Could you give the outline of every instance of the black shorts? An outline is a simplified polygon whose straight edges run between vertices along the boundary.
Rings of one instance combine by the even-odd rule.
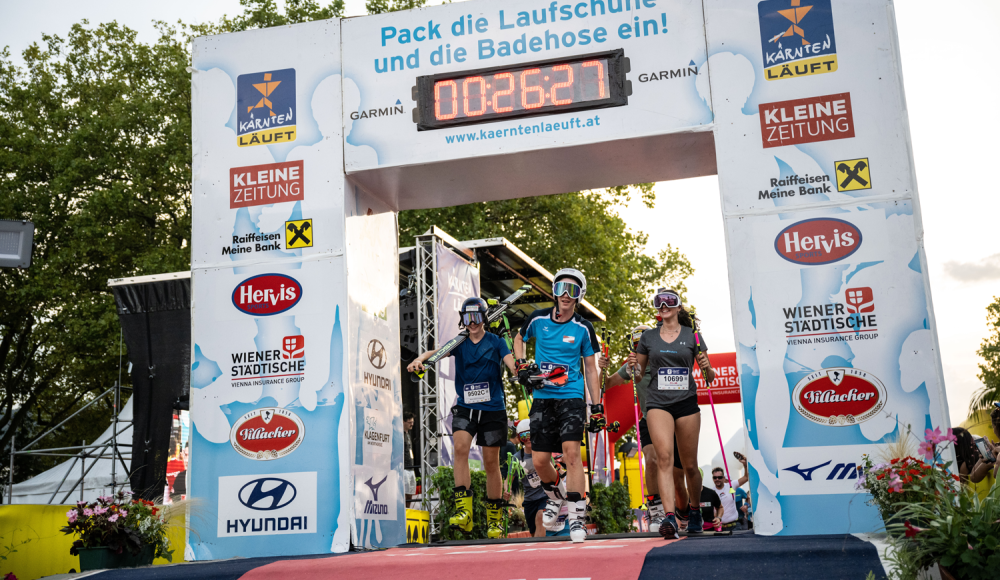
[[[484,411],[455,405],[452,409],[453,417],[452,427],[454,432],[461,431],[469,432],[476,439],[476,443],[482,447],[499,447],[508,439],[507,416],[505,410],[495,411]]]
[[[675,420],[688,416],[700,413],[700,408],[698,404],[696,396],[692,396],[677,402],[663,405],[655,404],[648,405],[648,409],[658,409],[670,413]]]
[[[522,506],[525,518],[532,537],[535,533],[536,528],[535,523],[535,517],[538,511],[544,508],[547,501],[547,497],[543,497],[536,500],[527,500],[523,501]]]
[[[582,399],[541,399],[537,398],[533,401],[529,416],[530,420],[532,450],[541,452],[562,453],[562,442],[582,442],[586,417],[586,402]]]
[[[640,439],[644,448],[647,446],[652,444],[645,416],[639,420],[639,433]],[[679,457],[679,451],[675,435],[674,440],[674,458],[673,463],[675,468],[682,469],[683,467]]]

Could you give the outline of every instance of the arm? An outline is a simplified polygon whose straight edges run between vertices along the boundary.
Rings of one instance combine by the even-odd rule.
[[[639,378],[643,377],[645,373],[645,369],[648,362],[648,355],[639,353],[636,353],[636,367],[635,376]]]
[[[591,355],[584,358],[584,364],[586,372],[585,381],[586,379],[586,385],[590,392],[592,402],[596,403],[601,401],[601,392],[598,367],[596,359],[596,355]]]
[[[520,330],[514,338],[513,343],[513,355],[515,359],[521,359],[525,358],[525,343],[523,339]]]
[[[436,353],[438,349],[433,349],[435,350],[430,350],[422,354],[415,359],[408,365],[407,369],[409,372],[413,372],[422,371],[424,368],[423,362]]]
[[[717,509],[716,516],[713,523],[720,524],[723,517],[725,507],[720,505]]]
[[[612,373],[606,378],[604,386],[604,390],[606,391],[625,382],[625,379],[622,378],[617,371]]]
[[[749,480],[748,476],[749,472],[746,458],[744,457],[740,461],[744,469],[744,473],[738,480],[736,487],[742,487]]]
[[[516,377],[514,358],[512,354],[508,354],[503,358],[503,362],[511,373],[511,375]]]

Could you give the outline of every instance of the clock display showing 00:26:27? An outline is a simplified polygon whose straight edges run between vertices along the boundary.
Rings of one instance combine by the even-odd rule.
[[[453,121],[484,116],[501,116],[505,114],[516,114],[537,109],[563,106],[575,103],[606,100],[610,97],[609,88],[608,63],[606,59],[588,60],[491,73],[461,78],[439,80],[434,83],[434,115],[436,121]]]

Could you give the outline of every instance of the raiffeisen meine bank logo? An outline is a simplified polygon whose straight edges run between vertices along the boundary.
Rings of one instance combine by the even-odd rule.
[[[237,135],[239,147],[277,144],[294,141],[296,137],[296,102],[295,69],[280,70],[240,75],[237,80]]]
[[[759,22],[765,76],[767,80],[779,80],[832,72],[837,70],[838,64],[831,4],[831,0],[764,0],[758,4]]]

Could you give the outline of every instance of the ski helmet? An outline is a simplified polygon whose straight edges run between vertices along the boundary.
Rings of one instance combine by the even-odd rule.
[[[553,292],[555,297],[559,297],[556,293],[556,283],[563,278],[569,278],[577,282],[581,288],[581,292],[578,300],[582,300],[587,291],[587,283],[584,274],[578,270],[573,268],[564,268],[555,273],[553,280]]]
[[[486,321],[489,308],[485,300],[478,297],[470,297],[464,301],[459,311],[460,317],[460,326],[467,326],[470,324],[484,323]]]

